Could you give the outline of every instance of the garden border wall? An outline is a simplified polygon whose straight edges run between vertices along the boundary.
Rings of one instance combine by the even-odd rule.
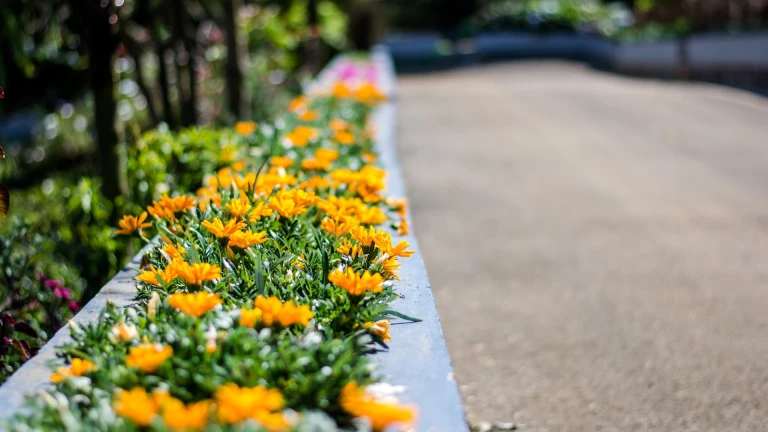
[[[412,233],[404,237],[417,253],[403,261],[399,273],[402,280],[395,283],[395,291],[403,296],[392,304],[394,309],[402,313],[422,319],[419,323],[392,322],[390,350],[378,352],[373,358],[377,371],[387,383],[406,388],[399,396],[402,402],[416,405],[419,409],[417,431],[464,432],[468,431],[460,395],[456,384],[426,270],[415,237]],[[390,99],[378,107],[375,113],[377,147],[383,167],[388,170],[387,195],[404,197],[406,192],[396,155],[395,133],[397,100],[394,68],[390,54],[385,47],[377,47],[372,54],[378,85]],[[7,418],[25,408],[25,397],[49,387],[51,370],[48,365],[56,356],[56,347],[69,341],[69,323],[55,334],[35,356],[14,373],[0,388],[0,419]],[[139,253],[81,309],[72,320],[77,326],[95,322],[109,299],[118,306],[126,306],[132,303],[136,293],[135,278],[143,253]],[[330,64],[317,80],[319,84],[333,77],[329,72],[346,56],[340,56]]]

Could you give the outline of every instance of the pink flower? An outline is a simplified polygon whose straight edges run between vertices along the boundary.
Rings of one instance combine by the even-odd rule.
[[[72,292],[68,288],[61,286],[54,288],[54,296],[58,298],[64,299],[68,299],[72,297]]]
[[[78,303],[74,301],[70,300],[68,303],[68,307],[73,311],[77,311],[80,307]]]
[[[62,283],[60,281],[51,279],[45,281],[44,284],[47,288],[56,290],[55,289],[63,287]]]

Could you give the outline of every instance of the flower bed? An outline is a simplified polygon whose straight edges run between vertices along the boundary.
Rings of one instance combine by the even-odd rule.
[[[333,85],[330,95],[300,97],[291,104],[289,113],[273,126],[242,123],[221,135],[232,155],[232,165],[212,174],[194,196],[175,193],[158,200],[143,214],[123,218],[118,232],[148,240],[148,233],[159,234],[157,242],[143,257],[137,303],[125,309],[108,303],[95,324],[71,327],[72,341],[58,347],[63,360],[50,378],[57,384],[54,392],[44,393],[37,408],[13,419],[8,429],[176,429],[293,429],[332,430],[366,424],[379,431],[389,424],[404,426],[414,422],[415,407],[398,405],[382,395],[393,387],[376,383],[367,354],[388,346],[390,318],[411,319],[389,308],[396,296],[392,284],[401,260],[413,252],[395,235],[408,232],[404,201],[383,197],[385,171],[374,166],[376,157],[370,121],[372,108],[384,98],[373,84]]]

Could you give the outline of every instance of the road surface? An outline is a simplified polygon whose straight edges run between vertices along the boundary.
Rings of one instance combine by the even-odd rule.
[[[468,413],[473,421],[511,421],[526,431],[768,431],[768,99],[740,91],[711,85],[638,80],[595,71],[574,62],[516,62],[399,78],[398,144],[415,222],[414,227],[427,265],[456,374]]]

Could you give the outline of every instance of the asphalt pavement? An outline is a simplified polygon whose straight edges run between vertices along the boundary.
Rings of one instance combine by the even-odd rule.
[[[596,71],[577,63],[546,61],[507,63],[399,78],[398,144],[417,235],[426,262],[462,396],[471,421],[514,421],[523,431],[768,431],[768,98],[714,85],[633,79]]]

